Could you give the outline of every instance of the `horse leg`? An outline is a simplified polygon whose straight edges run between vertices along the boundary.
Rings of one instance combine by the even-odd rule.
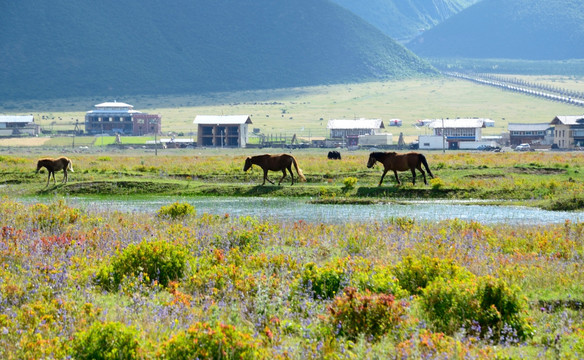
[[[51,176],[51,172],[49,170],[48,173],[48,177],[47,182],[45,187],[48,187],[50,180]]]
[[[412,175],[412,180],[414,186],[415,184],[416,176],[415,169],[413,168],[411,169]]]
[[[66,183],[68,179],[68,174],[66,168],[64,170],[64,176],[62,182],[62,183]]]
[[[384,178],[386,174],[388,171],[389,170],[384,170],[383,172],[379,183],[378,186],[381,186]]]
[[[421,173],[423,177],[424,181],[424,184],[427,185],[427,180],[425,172],[422,168],[421,165],[418,165],[418,169]]]
[[[282,171],[283,175],[280,179],[278,183],[278,186],[280,186],[281,182],[286,176],[286,169],[285,167]]]
[[[397,170],[393,170],[394,172],[395,178],[398,185],[401,185],[401,183],[398,176]]]
[[[268,177],[268,171],[266,168],[264,171],[264,183],[263,181],[262,185],[265,185],[265,182],[266,180],[272,184],[274,184]]]
[[[294,184],[294,177],[292,169],[292,165],[290,163],[290,166],[288,168],[288,172],[290,173],[292,181],[291,186]]]

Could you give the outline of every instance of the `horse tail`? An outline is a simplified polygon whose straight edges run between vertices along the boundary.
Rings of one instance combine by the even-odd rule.
[[[304,176],[302,171],[298,166],[296,159],[292,156],[291,155],[293,163],[296,170],[301,180],[306,181],[306,180],[305,176]]]
[[[70,159],[66,159],[68,160],[68,164],[67,166],[68,170],[71,170],[69,171],[74,172],[72,165],[72,161]]]
[[[419,158],[421,162],[424,166],[426,170],[430,176],[430,177],[434,178],[434,176],[431,171],[428,165],[426,158],[423,154],[419,154]]]

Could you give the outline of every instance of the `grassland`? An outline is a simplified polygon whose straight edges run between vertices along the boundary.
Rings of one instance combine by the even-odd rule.
[[[308,181],[289,186],[290,176],[279,186],[261,186],[262,171],[256,167],[245,173],[242,169],[245,156],[264,153],[264,150],[207,150],[189,149],[160,151],[159,155],[143,150],[134,150],[133,154],[116,153],[70,154],[75,169],[68,184],[44,187],[47,173],[35,174],[37,156],[1,155],[0,175],[5,186],[0,187],[0,194],[30,196],[46,194],[161,195],[182,195],[187,196],[210,195],[240,196],[259,195],[282,196],[309,196],[333,203],[340,198],[345,199],[369,198],[378,201],[405,198],[461,199],[483,199],[495,201],[514,201],[529,205],[558,209],[579,209],[584,187],[581,174],[584,170],[584,154],[577,152],[480,153],[458,152],[426,152],[434,178],[425,186],[418,172],[417,184],[413,186],[410,172],[400,172],[401,186],[397,186],[392,173],[388,173],[381,188],[377,186],[382,172],[380,165],[370,169],[366,168],[368,151],[343,152],[343,161],[326,160],[326,150],[298,150],[294,153]],[[271,179],[278,179],[281,173],[270,173]]]
[[[329,135],[326,128],[328,119],[341,118],[380,118],[387,120],[394,118],[402,118],[404,127],[385,129],[397,137],[401,131],[407,136],[423,135],[427,130],[412,126],[417,120],[431,118],[481,117],[495,120],[495,127],[484,129],[484,135],[498,135],[507,131],[508,122],[538,123],[549,122],[558,114],[578,114],[582,112],[581,108],[561,103],[557,103],[521,94],[511,93],[461,80],[440,77],[402,81],[282,89],[276,90],[209,94],[204,96],[142,96],[115,99],[132,104],[137,110],[161,114],[163,119],[163,132],[191,133],[196,131],[192,123],[197,114],[251,114],[253,123],[252,128],[258,128],[264,134],[298,135],[304,137]],[[0,112],[18,114],[33,114],[40,125],[49,129],[54,122],[54,129],[72,129],[76,119],[83,123],[85,111],[91,110],[93,105],[112,99],[84,98],[37,102],[15,103],[6,102]],[[582,78],[576,77],[558,77],[548,81],[561,82],[564,88],[581,87]]]

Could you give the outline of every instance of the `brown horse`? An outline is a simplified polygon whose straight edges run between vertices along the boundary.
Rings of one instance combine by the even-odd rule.
[[[411,170],[413,178],[412,180],[414,185],[416,177],[415,169],[417,169],[421,172],[424,179],[424,183],[427,184],[426,176],[422,167],[423,164],[431,178],[435,178],[430,170],[426,159],[423,154],[413,152],[404,154],[398,154],[395,152],[371,152],[369,158],[367,165],[370,169],[377,161],[383,164],[384,170],[378,186],[381,186],[383,180],[386,174],[389,170],[393,170],[398,185],[402,184],[399,179],[397,171],[404,171]]]
[[[38,173],[41,168],[44,167],[48,170],[48,176],[47,183],[45,187],[48,186],[52,174],[54,183],[56,185],[55,175],[55,171],[63,170],[64,174],[63,178],[62,183],[66,183],[68,179],[68,175],[67,171],[69,170],[74,173],[71,160],[66,157],[61,157],[57,159],[47,158],[39,159],[37,163],[37,168],[36,173]]]
[[[265,154],[263,155],[252,156],[246,158],[243,170],[246,171],[252,167],[252,165],[257,165],[261,167],[264,173],[262,185],[265,185],[266,180],[273,184],[274,184],[267,176],[269,170],[272,171],[282,171],[283,175],[278,184],[279,185],[286,176],[286,168],[292,177],[292,186],[294,183],[294,177],[292,171],[292,164],[296,169],[300,180],[307,181],[298,165],[296,160],[292,155],[286,154],[275,155]]]

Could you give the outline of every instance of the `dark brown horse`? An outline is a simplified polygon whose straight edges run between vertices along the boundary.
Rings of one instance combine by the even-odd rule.
[[[430,170],[426,159],[423,154],[412,152],[404,154],[398,154],[395,152],[371,152],[369,158],[367,165],[369,169],[377,162],[383,163],[384,170],[378,186],[380,187],[386,174],[389,170],[393,170],[398,185],[402,184],[399,179],[397,171],[404,171],[411,170],[413,178],[413,184],[415,184],[416,174],[414,169],[418,169],[421,172],[424,179],[424,183],[427,184],[426,176],[424,171],[422,168],[422,164],[425,167],[430,177],[434,177]]]
[[[279,185],[286,176],[286,168],[292,177],[292,186],[294,183],[294,176],[292,172],[292,164],[295,167],[300,179],[306,181],[306,179],[298,165],[296,160],[292,155],[286,154],[275,155],[265,154],[263,155],[252,156],[246,158],[243,170],[246,171],[252,167],[252,165],[257,165],[262,168],[264,173],[262,186],[264,185],[266,180],[273,184],[275,184],[267,177],[268,171],[282,171],[283,175],[278,184]]]
[[[68,170],[74,173],[71,160],[66,157],[61,157],[57,159],[47,158],[39,159],[37,163],[37,168],[36,173],[38,173],[41,168],[44,167],[48,170],[48,177],[46,186],[48,186],[51,176],[53,176],[54,184],[56,185],[55,175],[55,171],[63,170],[64,174],[63,178],[62,183],[66,183],[68,179]]]

